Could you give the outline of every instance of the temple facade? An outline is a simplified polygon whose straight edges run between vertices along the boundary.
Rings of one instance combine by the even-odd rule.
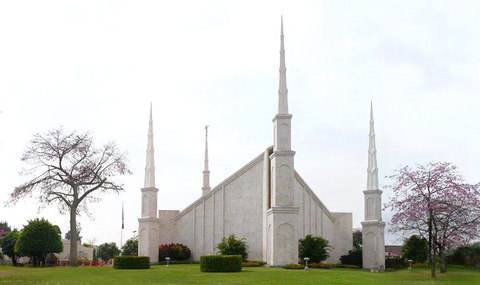
[[[157,210],[157,194],[160,190],[155,187],[155,177],[152,112],[150,108],[150,116],[144,186],[141,190],[142,215],[139,219],[139,255],[149,256],[152,262],[158,261],[158,245],[166,243],[182,243],[190,248],[194,259],[198,261],[201,255],[217,254],[216,245],[225,237],[234,234],[239,238],[245,238],[248,245],[249,260],[262,260],[273,266],[298,262],[298,240],[308,235],[318,236],[327,239],[332,247],[328,261],[338,263],[340,256],[348,253],[352,248],[352,213],[331,212],[321,200],[321,189],[314,191],[295,169],[294,160],[296,153],[291,147],[292,116],[288,108],[288,100],[283,25],[282,20],[280,38],[280,57],[278,103],[278,110],[273,119],[273,145],[267,147],[237,171],[212,188],[210,186],[210,172],[208,164],[208,125],[205,134],[205,157],[201,197],[182,210]],[[378,195],[379,190],[367,187],[366,195]],[[373,212],[378,216],[378,207]],[[371,236],[364,236],[364,240],[368,240]],[[364,223],[371,223],[371,219]]]

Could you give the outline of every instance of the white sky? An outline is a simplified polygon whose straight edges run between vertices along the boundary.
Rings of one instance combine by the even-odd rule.
[[[69,129],[90,130],[99,144],[113,139],[128,152],[133,175],[121,178],[127,190],[119,195],[108,194],[100,203],[89,205],[94,219],[82,216],[80,220],[84,241],[96,238],[96,244],[113,241],[120,242],[121,204],[125,205],[126,225],[124,240],[138,227],[147,135],[149,102],[153,101],[157,187],[159,191],[159,209],[182,209],[201,195],[204,139],[204,125],[209,123],[211,184],[215,186],[272,144],[272,118],[276,112],[278,80],[280,15],[284,14],[289,110],[294,115],[292,141],[296,168],[330,210],[354,212],[354,227],[359,227],[363,216],[363,192],[366,184],[369,108],[370,99],[374,102],[380,185],[389,183],[383,178],[399,166],[434,161],[450,161],[457,164],[469,183],[480,180],[479,116],[480,34],[478,27],[480,4],[475,1],[225,1],[0,1],[0,184],[0,219],[18,228],[34,217],[46,217],[65,232],[69,229],[69,216],[58,214],[55,206],[39,211],[36,201],[27,199],[12,207],[3,207],[9,193],[27,178],[17,175],[22,166],[19,158],[33,134],[62,125]],[[391,235],[387,235],[387,243],[399,242]],[[385,202],[391,194],[387,190],[383,196]],[[383,213],[387,221],[392,213]]]

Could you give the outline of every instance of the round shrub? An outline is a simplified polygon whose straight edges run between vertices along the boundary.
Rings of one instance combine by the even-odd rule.
[[[117,269],[149,269],[150,267],[150,258],[147,256],[118,256],[114,257],[114,268]]]
[[[242,269],[242,255],[209,255],[207,256],[201,256],[200,261],[200,268],[202,272],[240,272]]]

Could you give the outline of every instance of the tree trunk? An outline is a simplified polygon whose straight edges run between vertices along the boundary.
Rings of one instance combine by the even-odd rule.
[[[446,265],[446,255],[443,249],[440,249],[439,253],[440,257],[440,271],[441,273],[445,273],[447,272]]]
[[[12,261],[12,265],[14,266],[17,266],[16,255],[15,254],[11,257]]]
[[[77,237],[78,237],[77,233],[76,212],[76,207],[72,206],[70,210],[70,253],[69,266],[73,267],[77,266],[77,254],[78,250],[77,243]]]
[[[430,258],[431,274],[432,277],[436,277],[436,263],[435,261],[436,257],[434,245],[433,236],[433,211],[430,207],[429,214],[429,220],[428,224],[429,236],[429,254]]]

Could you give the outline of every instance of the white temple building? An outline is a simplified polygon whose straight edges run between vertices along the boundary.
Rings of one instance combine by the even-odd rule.
[[[141,191],[142,211],[139,220],[139,255],[150,256],[151,262],[158,262],[158,245],[166,243],[182,243],[190,247],[194,260],[199,260],[201,255],[217,254],[216,246],[223,238],[233,234],[247,240],[249,260],[263,260],[273,266],[298,262],[298,240],[308,235],[318,236],[327,239],[332,247],[328,261],[338,263],[340,256],[348,253],[352,248],[352,213],[332,212],[323,204],[317,193],[321,196],[321,189],[313,191],[307,183],[294,168],[294,159],[296,152],[291,149],[291,115],[288,108],[288,91],[286,81],[286,72],[283,27],[283,21],[281,27],[279,81],[278,98],[278,112],[273,119],[273,146],[269,146],[244,166],[213,188],[209,186],[208,147],[208,126],[206,127],[205,160],[203,179],[202,196],[182,210],[157,210],[157,194],[159,190],[155,185],[152,109],[150,113],[144,187]],[[383,240],[383,227],[376,221],[382,217],[375,199],[373,212],[369,211],[363,226],[370,227],[377,239],[372,244],[365,241],[370,235],[364,236],[364,242],[376,248],[363,254],[381,254],[377,247]],[[378,189],[378,179],[371,183],[369,177],[369,186],[364,194],[378,196],[382,193]],[[369,173],[377,175],[376,158],[369,158]],[[375,151],[369,151],[369,156],[375,156]],[[366,205],[370,206],[370,200],[366,196]],[[370,148],[374,138],[370,135]],[[377,232],[382,229],[381,239]]]

